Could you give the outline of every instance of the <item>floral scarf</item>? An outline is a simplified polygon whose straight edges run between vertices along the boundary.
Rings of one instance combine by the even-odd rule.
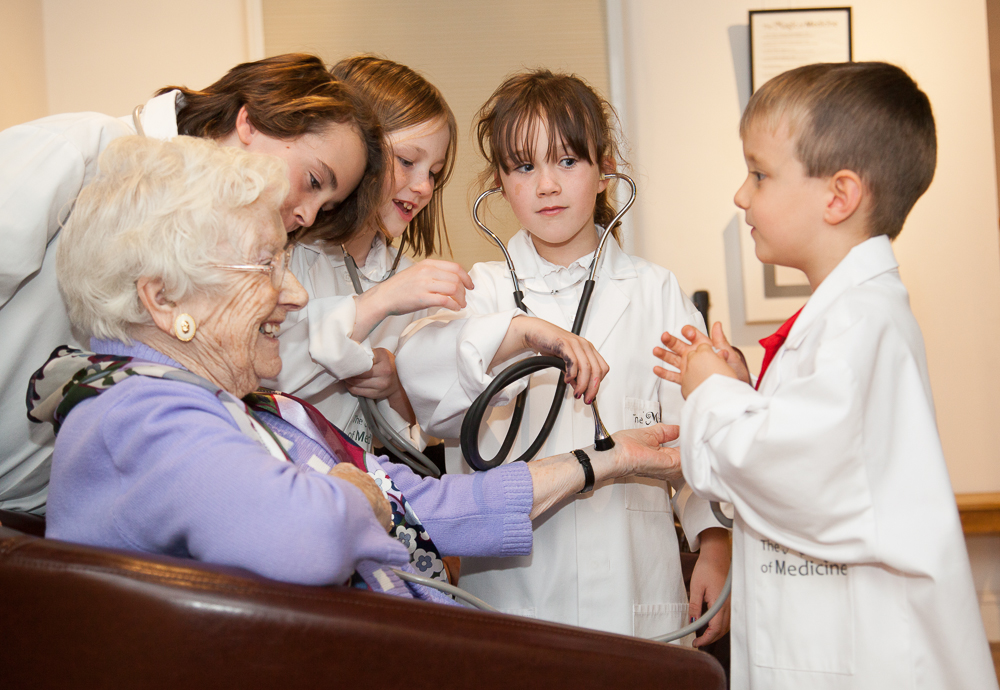
[[[198,386],[214,394],[230,414],[242,432],[262,445],[272,457],[292,462],[281,440],[266,423],[266,415],[279,417],[316,442],[337,462],[350,462],[372,476],[392,507],[393,527],[389,533],[409,549],[412,569],[418,574],[446,582],[447,578],[440,555],[416,514],[374,456],[366,452],[327,420],[310,404],[288,395],[269,391],[254,392],[241,400],[207,380],[184,369],[125,356],[96,354],[62,346],[55,349],[49,359],[30,379],[26,402],[29,420],[39,423],[51,422],[57,434],[67,415],[81,401],[98,395],[131,376],[139,375],[183,382]],[[417,598],[454,604],[450,598],[433,589],[403,582],[390,569],[370,561],[361,561],[352,581],[353,585],[403,597],[405,590]]]

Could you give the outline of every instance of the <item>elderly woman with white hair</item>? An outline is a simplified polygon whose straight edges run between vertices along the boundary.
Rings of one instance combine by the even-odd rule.
[[[57,431],[49,498],[47,536],[76,542],[178,556],[243,567],[280,580],[316,584],[347,582],[394,594],[432,598],[442,596],[419,586],[404,585],[386,565],[403,566],[443,579],[440,555],[511,555],[531,552],[531,518],[584,486],[586,473],[572,454],[503,466],[482,474],[423,479],[403,467],[365,453],[306,404],[284,395],[256,391],[261,378],[274,378],[282,368],[276,335],[288,312],[303,308],[308,296],[287,268],[290,253],[279,211],[289,183],[279,160],[183,136],[169,142],[126,136],[113,142],[102,156],[100,176],[81,192],[58,251],[59,281],[74,325],[91,336],[91,353],[59,348],[34,376],[28,397],[30,417],[52,423]],[[659,447],[676,432],[663,426],[619,434],[613,451],[590,451],[594,476],[603,479],[632,474],[668,478],[679,475],[677,451]]]

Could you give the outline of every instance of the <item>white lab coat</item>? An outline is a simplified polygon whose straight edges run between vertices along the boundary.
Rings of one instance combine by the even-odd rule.
[[[889,240],[883,235],[857,245],[814,292],[764,376],[760,392],[732,379],[714,375],[690,395],[682,412],[682,457],[685,477],[698,494],[735,504],[732,640],[732,687],[768,689],[977,689],[998,687],[974,591],[966,550],[937,430],[922,337],[909,305]]]
[[[51,425],[30,423],[26,417],[25,396],[30,375],[44,364],[50,352],[61,344],[80,345],[72,332],[56,280],[55,257],[61,225],[68,217],[79,191],[97,173],[99,156],[113,138],[136,133],[130,115],[119,119],[95,113],[77,113],[51,116],[4,130],[0,137],[0,351],[0,508],[44,512],[54,438]],[[142,120],[147,136],[166,139],[176,135],[176,91],[151,99],[144,107]]]
[[[531,556],[504,559],[463,558],[461,586],[505,612],[619,633],[647,637],[668,633],[686,623],[687,607],[667,483],[642,479],[600,483],[592,494],[573,497],[534,521],[534,547]],[[689,323],[703,329],[703,321],[668,270],[623,253],[613,239],[609,239],[582,334],[596,346],[611,368],[597,395],[603,422],[611,432],[661,421],[677,424],[682,401],[678,387],[652,375],[653,351],[664,329],[676,332]],[[470,273],[476,288],[467,294],[468,310],[458,314],[439,314],[413,325],[397,356],[397,369],[422,427],[441,438],[457,438],[465,410],[493,379],[488,367],[515,311],[510,275],[504,262],[477,264]],[[523,229],[510,240],[508,248],[517,269],[529,313],[570,330],[590,258],[586,256],[568,271],[543,261]],[[591,409],[567,390],[557,424],[538,454],[539,458],[593,445],[594,425]],[[511,456],[522,454],[536,434],[548,410],[560,372],[550,369],[532,375],[524,419]],[[685,490],[677,494],[679,514],[694,549],[698,547],[697,535],[706,528],[719,526],[706,503]],[[495,408],[483,428],[483,457],[492,457],[502,438],[512,406]],[[470,471],[453,441],[447,449],[449,471]],[[550,287],[561,283],[567,287],[552,295]]]
[[[395,354],[401,333],[413,321],[426,315],[427,311],[386,317],[361,344],[351,339],[355,321],[355,292],[340,247],[316,244],[298,247],[294,253],[291,269],[310,296],[306,309],[289,313],[279,335],[282,369],[278,377],[262,384],[297,396],[314,405],[329,420],[367,450],[371,450],[372,436],[362,415],[358,401],[348,390],[342,380],[367,372],[373,367],[373,348],[383,348]],[[358,266],[362,287],[367,290],[388,277],[398,250],[387,246],[382,237],[376,234],[364,266]],[[386,400],[380,400],[377,407],[392,428],[422,448],[419,431],[392,409]],[[405,255],[400,257],[398,271],[412,266],[413,262]]]

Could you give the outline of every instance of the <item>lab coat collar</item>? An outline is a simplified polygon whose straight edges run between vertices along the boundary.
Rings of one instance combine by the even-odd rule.
[[[177,115],[184,104],[183,94],[178,90],[173,90],[148,100],[144,105],[140,117],[144,131],[147,137],[163,140],[169,140],[178,135],[177,120]],[[130,128],[134,130],[132,115],[130,114],[121,118]]]
[[[638,275],[631,258],[623,252],[612,235],[605,245],[601,262],[597,272],[596,285],[582,329],[582,335],[599,349],[615,327],[630,303],[631,284],[625,281]],[[538,294],[525,291],[525,303],[535,315],[568,330],[572,327],[555,301],[546,298],[547,284],[542,278],[555,270],[580,272],[580,286],[588,276],[592,254],[583,257],[569,267],[555,267],[538,255],[528,232],[522,229],[508,241],[508,250],[522,284],[538,290]],[[598,232],[604,232],[598,225]]]
[[[884,273],[898,269],[898,264],[892,250],[890,239],[883,234],[869,239],[854,247],[820,285],[807,302],[789,334],[785,344],[785,349],[795,349],[802,343],[811,325],[815,321],[845,292]]]

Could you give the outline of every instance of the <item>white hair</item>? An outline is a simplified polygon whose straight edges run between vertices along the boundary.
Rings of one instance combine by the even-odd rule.
[[[94,337],[126,341],[135,326],[153,321],[139,299],[135,282],[142,277],[163,279],[165,299],[176,302],[198,291],[217,289],[227,278],[209,263],[243,263],[245,258],[237,255],[247,233],[255,232],[261,218],[275,217],[290,187],[284,161],[268,156],[251,154],[204,139],[180,136],[168,142],[131,135],[113,140],[99,159],[100,173],[81,192],[61,234],[57,257],[58,278],[72,324]]]

